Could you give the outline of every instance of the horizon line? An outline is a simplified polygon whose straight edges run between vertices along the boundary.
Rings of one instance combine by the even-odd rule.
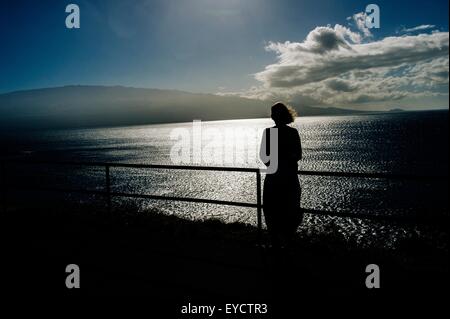
[[[172,88],[165,88],[165,89],[153,87],[147,87],[129,86],[121,84],[113,84],[109,85],[101,84],[68,84],[64,85],[60,85],[47,87],[38,87],[26,89],[19,89],[11,91],[0,92],[0,96],[11,94],[21,93],[33,91],[57,89],[75,87],[81,87],[92,88],[96,87],[103,88],[118,88],[131,89],[146,90],[169,91],[174,91],[182,93],[214,96],[221,97],[232,97],[242,99],[272,103],[274,101],[237,96],[225,96],[215,93],[195,92]],[[443,106],[430,109],[428,108],[418,108],[409,110],[402,107],[393,106],[389,109],[381,110],[372,109],[366,110],[360,110],[352,108],[352,106],[342,106],[320,105],[302,105],[300,106],[325,109],[330,108],[335,108],[343,110],[347,110],[367,113],[374,112],[380,113],[393,111],[397,109],[405,112],[424,111],[428,111],[449,110],[449,106]],[[290,104],[297,104],[292,102],[286,101]]]

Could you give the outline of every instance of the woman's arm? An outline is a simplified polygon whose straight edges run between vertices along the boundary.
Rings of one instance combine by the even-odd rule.
[[[263,133],[263,134],[260,147],[260,153],[259,153],[261,161],[267,166],[271,165],[270,164],[270,140],[268,135],[269,129],[265,129]]]
[[[300,136],[298,130],[295,130],[295,137],[294,152],[295,160],[298,161],[302,159],[302,149]]]

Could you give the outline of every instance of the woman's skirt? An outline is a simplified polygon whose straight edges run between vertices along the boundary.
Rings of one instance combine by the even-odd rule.
[[[267,174],[264,182],[263,201],[263,205],[264,215],[267,227],[270,233],[275,234],[288,236],[294,234],[301,223],[303,218],[303,214],[300,208],[301,189],[298,177],[295,171],[295,174]]]

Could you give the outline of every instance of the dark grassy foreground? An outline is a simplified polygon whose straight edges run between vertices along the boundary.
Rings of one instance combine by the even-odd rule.
[[[151,301],[160,300],[174,304],[170,311],[178,312],[179,305],[196,302],[202,304],[209,302],[222,303],[241,302],[245,303],[268,302],[272,305],[294,306],[308,299],[321,300],[344,298],[349,302],[361,297],[369,299],[385,295],[395,298],[402,296],[426,297],[439,296],[448,284],[448,247],[435,247],[428,242],[411,237],[398,244],[395,249],[383,247],[382,242],[371,247],[363,247],[350,239],[345,239],[330,226],[320,234],[300,232],[292,248],[282,252],[275,252],[258,246],[256,228],[242,224],[225,224],[215,220],[196,222],[152,212],[140,212],[132,205],[117,206],[109,216],[103,209],[90,205],[59,204],[50,208],[44,204],[30,209],[26,203],[21,208],[9,209],[2,217],[1,227],[3,252],[2,265],[5,276],[1,289],[11,297],[55,295],[147,295]],[[72,263],[79,264],[81,272],[81,290],[68,290],[65,286],[65,266]],[[373,262],[381,268],[381,289],[371,291],[365,287],[365,267]]]

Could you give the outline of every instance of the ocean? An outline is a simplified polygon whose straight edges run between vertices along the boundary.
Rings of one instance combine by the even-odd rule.
[[[270,119],[237,120],[106,128],[37,131],[31,132],[3,132],[1,138],[2,158],[59,161],[79,161],[156,164],[206,165],[242,167],[262,167],[257,157],[262,129],[274,125]],[[299,130],[303,149],[303,158],[299,163],[299,169],[322,172],[372,172],[401,173],[417,175],[448,175],[448,110],[440,111],[397,112],[344,116],[301,117],[292,125]],[[448,214],[448,182],[436,184],[397,180],[310,176],[300,176],[302,191],[301,205],[306,208],[336,212],[398,215],[407,214]],[[256,203],[256,179],[254,173],[166,170],[162,169],[133,169],[111,168],[111,186],[113,191],[121,192],[227,200]],[[31,185],[102,190],[105,184],[104,169],[93,168],[35,165],[12,165],[7,170],[9,178],[17,185]],[[194,220],[215,218],[228,222],[256,223],[256,209],[206,204],[142,200],[138,202],[143,211],[152,207],[166,214],[173,214]],[[358,221],[346,220],[347,225],[341,224],[344,233],[364,237],[364,233],[376,231]],[[304,224],[320,223],[323,217],[310,217]]]

